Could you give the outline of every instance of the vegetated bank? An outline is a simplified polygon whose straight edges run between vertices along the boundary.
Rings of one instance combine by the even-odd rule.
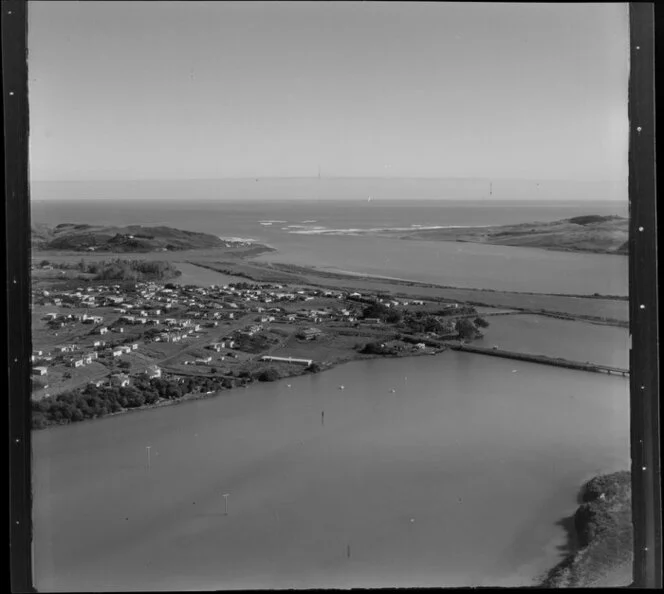
[[[172,262],[155,260],[140,260],[115,258],[101,261],[87,261],[82,259],[78,262],[67,261],[63,262],[52,262],[45,258],[32,267],[33,278],[44,280],[50,278],[58,280],[111,281],[166,281],[177,277],[182,274]]]
[[[542,248],[551,250],[628,255],[628,218],[616,216],[585,215],[546,223],[539,222],[487,227],[450,228],[438,229],[423,229],[399,235],[403,239],[436,241],[458,241],[520,247]]]
[[[140,225],[133,225],[124,227],[67,223],[63,223],[51,228],[45,225],[40,225],[32,227],[32,244],[34,249],[47,250],[95,251],[110,252],[135,252],[174,251],[223,247],[228,243],[215,235],[171,228],[164,226],[147,227]]]
[[[581,504],[573,517],[574,532],[570,536],[570,541],[576,543],[576,550],[549,572],[540,587],[544,588],[618,586],[626,586],[632,583],[633,535],[631,504],[631,474],[628,470],[595,477],[583,486],[580,494]]]
[[[346,356],[331,362],[320,363],[315,361],[306,366],[294,364],[271,364],[264,362],[252,362],[251,366],[227,375],[200,375],[195,373],[167,372],[164,377],[138,380],[130,386],[88,384],[82,388],[69,390],[53,396],[31,401],[33,429],[42,429],[56,425],[62,425],[134,411],[155,408],[210,397],[231,389],[247,387],[254,382],[271,382],[292,377],[321,372],[354,360],[384,357],[399,357],[435,354],[444,351],[444,347],[435,347],[415,353],[376,342],[360,343]]]

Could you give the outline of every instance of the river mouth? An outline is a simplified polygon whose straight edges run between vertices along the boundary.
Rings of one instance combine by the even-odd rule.
[[[224,393],[216,398],[34,433],[35,537],[35,577],[39,590],[104,591],[155,589],[229,588],[530,585],[560,559],[565,534],[555,523],[575,510],[577,489],[586,477],[625,466],[629,459],[629,404],[627,380],[447,351],[438,357],[353,362],[320,374]],[[146,466],[146,446],[151,447],[151,467]],[[228,494],[226,516],[223,495]]]

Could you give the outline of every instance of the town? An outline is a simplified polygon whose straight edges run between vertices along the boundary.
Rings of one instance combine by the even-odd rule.
[[[276,284],[243,282],[209,287],[152,282],[124,283],[114,284],[85,283],[76,287],[33,288],[33,312],[32,397],[36,413],[48,410],[50,404],[111,388],[120,400],[112,411],[102,409],[101,414],[148,405],[192,395],[204,395],[258,381],[267,381],[317,371],[357,358],[434,354],[445,349],[444,340],[480,338],[479,328],[488,325],[472,306],[417,299],[397,299],[387,295]],[[148,399],[136,393],[168,384],[181,386],[178,390],[165,389]],[[69,419],[66,413],[55,421],[83,420],[76,413]]]

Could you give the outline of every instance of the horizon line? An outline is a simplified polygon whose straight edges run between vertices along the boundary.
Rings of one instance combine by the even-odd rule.
[[[177,178],[109,179],[105,178],[93,179],[32,179],[29,183],[107,183],[112,182],[117,183],[170,182],[222,181],[299,180],[419,180],[452,181],[483,182],[488,183],[493,181],[547,183],[553,182],[576,183],[625,183],[628,179],[577,179],[555,178],[484,177],[426,176],[353,176],[348,175],[330,176],[315,176],[246,176],[224,177]]]

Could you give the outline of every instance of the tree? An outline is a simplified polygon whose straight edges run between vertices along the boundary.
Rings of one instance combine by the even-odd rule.
[[[269,382],[274,381],[280,378],[279,372],[274,368],[268,368],[259,373],[257,377],[258,381],[263,382]]]
[[[401,322],[403,318],[403,316],[401,312],[397,310],[392,310],[386,315],[385,320],[386,322],[394,324],[397,324]]]
[[[363,311],[363,318],[374,318],[385,319],[390,312],[390,308],[379,302],[375,301],[366,307],[365,307]]]
[[[489,322],[484,318],[483,318],[479,316],[474,320],[475,325],[479,327],[485,328],[489,326]]]
[[[473,321],[467,318],[462,318],[457,321],[457,329],[460,338],[465,339],[471,339],[475,338],[480,334]]]

